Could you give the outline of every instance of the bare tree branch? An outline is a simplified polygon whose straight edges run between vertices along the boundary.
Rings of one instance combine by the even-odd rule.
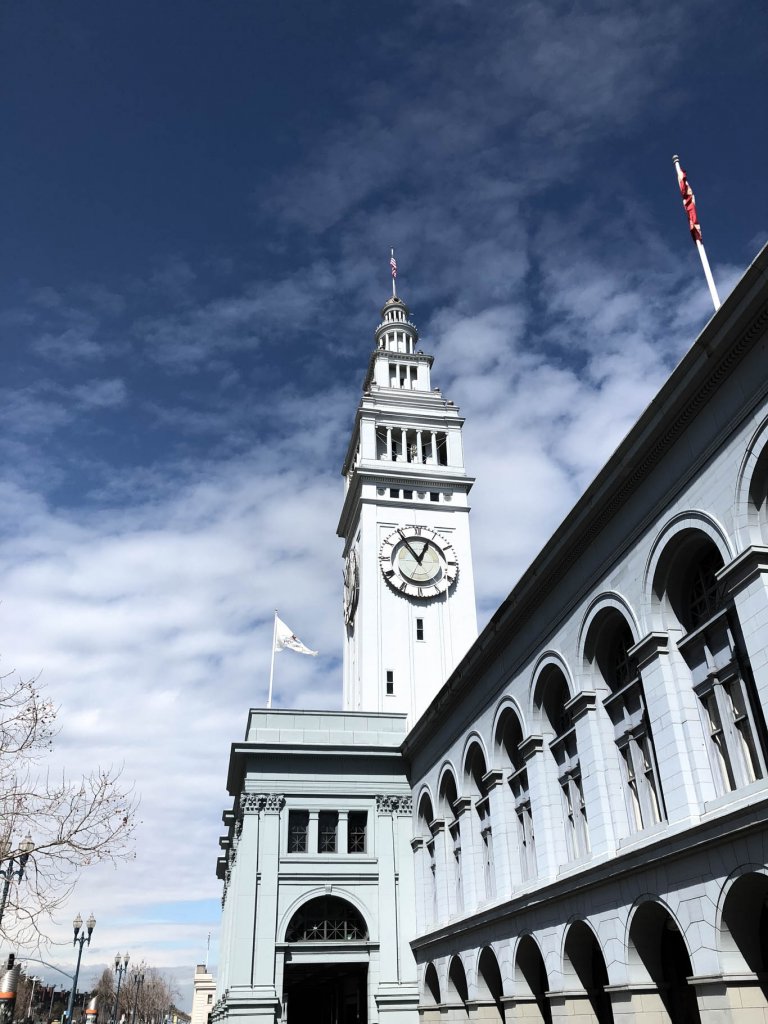
[[[34,847],[28,860],[22,882],[11,884],[0,931],[7,938],[26,945],[46,937],[44,930],[54,911],[66,901],[82,869],[93,863],[134,857],[132,844],[138,802],[131,788],[123,783],[121,767],[96,768],[76,780],[52,775],[41,766],[53,747],[58,709],[44,697],[36,681],[13,680],[8,676],[0,677],[0,857],[5,861],[12,856],[18,865],[21,843],[28,834]]]

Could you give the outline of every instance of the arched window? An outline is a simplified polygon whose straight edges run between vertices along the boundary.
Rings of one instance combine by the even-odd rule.
[[[461,829],[459,821],[455,817],[455,806],[458,800],[458,794],[455,779],[452,771],[446,770],[442,777],[440,785],[440,801],[441,811],[449,822],[448,826],[453,846],[455,908],[457,913],[462,912],[464,907],[462,862],[461,849]]]
[[[483,879],[486,899],[495,895],[495,874],[493,852],[492,823],[489,797],[485,777],[487,773],[486,761],[479,743],[473,742],[468,751],[465,763],[465,788],[472,794],[475,811],[478,817],[483,861]]]
[[[570,859],[586,856],[590,850],[588,826],[575,726],[567,706],[570,694],[564,674],[557,666],[549,665],[542,670],[536,689],[536,702],[539,709],[544,715],[554,736],[549,746],[557,767],[558,782],[561,790],[566,839]]]
[[[332,896],[323,896],[308,901],[293,915],[286,932],[286,942],[357,940],[366,940],[368,936],[366,925],[358,911],[348,902],[340,898]]]
[[[629,653],[635,642],[625,617],[617,609],[606,609],[595,618],[589,630],[585,652],[588,661],[596,664],[610,692],[603,703],[614,727],[614,737],[619,754],[630,827],[637,832],[659,822],[665,817],[655,753],[646,707],[642,682],[636,659]]]
[[[495,738],[498,760],[509,769],[508,781],[513,797],[517,822],[518,845],[521,876],[524,881],[536,875],[535,841],[527,767],[520,751],[523,735],[519,718],[511,708],[507,708],[502,713],[497,724]]]
[[[706,733],[709,738],[709,754],[717,787],[723,793],[738,789],[765,775],[764,722],[754,692],[754,682],[741,638],[740,626],[731,599],[716,575],[725,563],[714,542],[702,531],[691,529],[680,534],[666,559],[661,561],[655,588],[666,601],[686,633],[677,645],[691,671],[694,688],[700,700]]]

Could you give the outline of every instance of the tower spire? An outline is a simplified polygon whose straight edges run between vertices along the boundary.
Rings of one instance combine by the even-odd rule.
[[[391,248],[390,264],[392,281],[392,295],[394,299],[396,296],[397,263],[394,252],[394,248]]]

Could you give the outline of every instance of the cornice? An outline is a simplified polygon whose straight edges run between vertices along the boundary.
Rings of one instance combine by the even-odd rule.
[[[628,649],[628,655],[636,660],[641,671],[648,662],[662,654],[667,654],[669,647],[669,638],[666,632],[653,631],[647,634],[632,647]]]
[[[725,584],[729,592],[736,593],[751,583],[761,575],[768,573],[768,547],[761,545],[752,545],[734,558],[731,562],[716,573],[717,579]]]
[[[350,533],[353,511],[357,505],[368,504],[379,504],[375,499],[363,499],[361,495],[363,484],[369,484],[386,488],[395,487],[427,491],[446,487],[450,487],[468,494],[475,482],[475,477],[458,473],[452,467],[429,467],[434,470],[441,469],[445,471],[445,475],[425,474],[423,465],[415,464],[417,468],[410,474],[407,469],[409,463],[371,463],[365,462],[365,469],[355,469],[351,477],[349,486],[346,492],[336,532],[339,537],[346,538]],[[469,512],[468,507],[440,504],[440,512]],[[414,502],[398,502],[393,500],[392,507],[414,507]],[[430,502],[425,502],[423,506],[417,502],[415,508],[428,507]],[[375,471],[370,467],[377,466]]]

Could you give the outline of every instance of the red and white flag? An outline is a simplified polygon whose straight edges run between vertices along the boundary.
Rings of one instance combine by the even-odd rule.
[[[688,218],[690,232],[694,242],[702,242],[702,235],[700,226],[698,219],[695,202],[695,197],[687,178],[687,175],[680,165],[679,160],[676,160],[675,165],[684,207]]]
[[[390,261],[391,273],[393,279],[397,278],[397,262],[394,254],[394,250],[392,248]]]

